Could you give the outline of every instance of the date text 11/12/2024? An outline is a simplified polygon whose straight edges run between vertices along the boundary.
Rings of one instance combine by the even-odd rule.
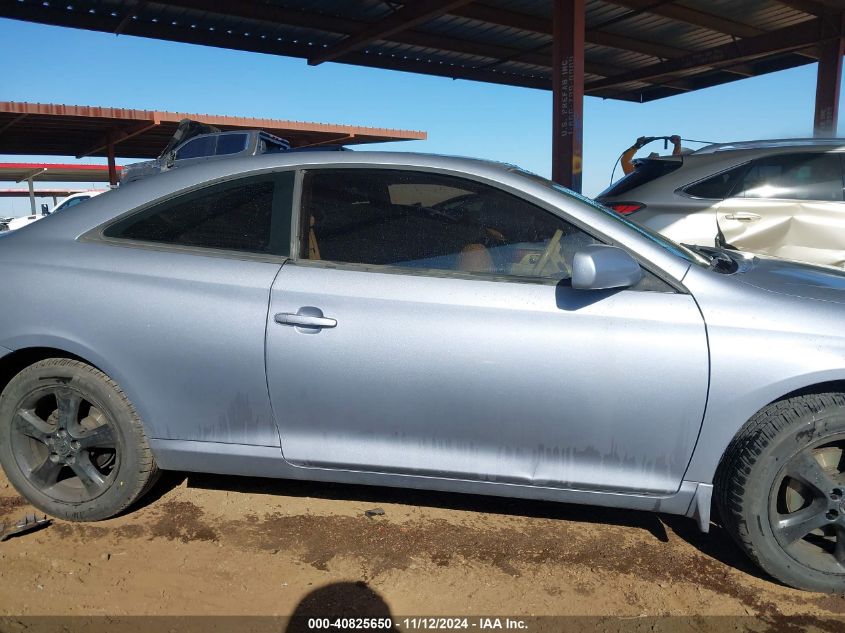
[[[403,630],[527,630],[528,624],[525,620],[505,617],[478,617],[474,618],[458,617],[407,617],[395,620],[388,618],[309,618],[307,622],[307,630],[394,630],[398,627]]]

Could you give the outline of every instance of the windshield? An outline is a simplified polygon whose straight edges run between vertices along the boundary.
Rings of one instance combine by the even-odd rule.
[[[703,256],[682,245],[675,242],[657,232],[633,222],[592,199],[575,192],[546,178],[519,168],[512,168],[510,171],[546,186],[588,205],[610,217],[615,221],[625,225],[671,253],[682,258],[691,263],[706,267],[710,265],[710,261]]]

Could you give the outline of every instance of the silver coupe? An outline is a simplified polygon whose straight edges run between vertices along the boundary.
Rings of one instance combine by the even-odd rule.
[[[395,152],[288,152],[211,161],[140,179],[0,238],[0,462],[13,486],[38,508],[64,519],[92,521],[120,514],[149,489],[160,469],[432,489],[656,511],[690,516],[707,531],[714,500],[720,522],[764,571],[792,586],[831,592],[845,590],[845,272],[713,248],[681,246],[587,199],[509,164]]]

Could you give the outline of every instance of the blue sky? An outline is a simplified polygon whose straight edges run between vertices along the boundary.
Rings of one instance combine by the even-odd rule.
[[[380,147],[474,156],[512,162],[548,177],[551,171],[551,96],[550,92],[335,64],[309,67],[304,60],[25,23],[0,18],[0,58],[6,61],[0,80],[0,100],[27,101],[221,114],[425,130],[429,139]],[[815,64],[644,104],[586,98],[584,106],[584,194],[595,195],[607,185],[615,159],[637,136],[679,134],[685,138],[720,141],[811,135],[816,71]],[[0,214],[28,213],[29,201],[4,199],[0,201]],[[645,151],[663,150],[656,142]],[[17,185],[0,182],[0,189]],[[13,160],[41,158],[16,156]]]

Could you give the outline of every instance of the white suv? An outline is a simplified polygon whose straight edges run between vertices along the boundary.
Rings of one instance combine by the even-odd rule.
[[[845,164],[845,139],[790,139],[710,145],[687,155],[650,158],[635,161],[636,169],[596,197],[600,202],[622,214],[679,242],[709,246],[728,246],[743,250],[838,267],[845,267],[845,200],[843,196],[843,175]]]

